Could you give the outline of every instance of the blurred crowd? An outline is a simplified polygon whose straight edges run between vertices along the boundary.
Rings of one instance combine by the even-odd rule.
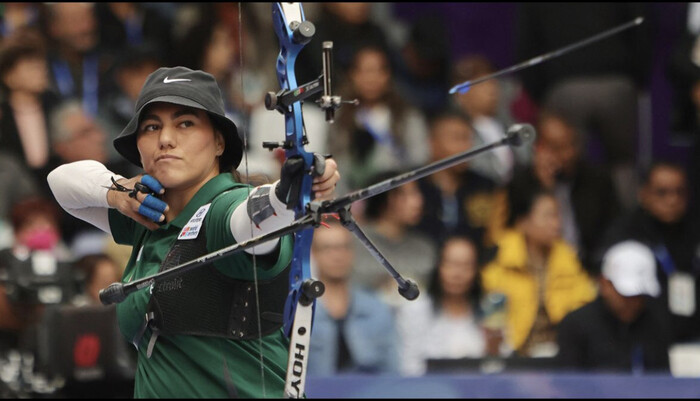
[[[326,124],[324,112],[311,100],[304,104],[304,123],[311,151],[333,155],[342,177],[336,193],[340,195],[502,138],[514,123],[532,123],[537,133],[534,143],[521,147],[500,147],[465,162],[353,205],[352,214],[371,240],[402,275],[416,282],[422,293],[416,301],[403,300],[392,277],[345,227],[331,220],[315,232],[312,249],[313,275],[325,283],[326,292],[317,302],[308,375],[355,373],[422,375],[443,360],[548,360],[553,367],[575,370],[633,372],[670,370],[669,349],[675,344],[700,341],[700,235],[697,202],[698,156],[685,165],[676,160],[640,161],[636,153],[641,117],[640,98],[649,93],[653,28],[648,22],[588,47],[511,76],[491,80],[450,96],[449,87],[503,69],[483,54],[453,54],[444,15],[422,13],[409,20],[393,15],[391,3],[304,3],[305,18],[314,23],[317,32],[296,60],[297,83],[316,80],[322,72],[321,42],[333,41],[333,87],[344,100],[358,99],[359,105],[343,105],[334,124]],[[4,3],[0,5],[0,307],[0,359],[28,346],[27,333],[44,324],[50,307],[99,305],[98,291],[119,279],[132,249],[115,244],[108,235],[61,210],[51,196],[45,177],[57,165],[88,159],[99,161],[115,173],[131,177],[141,172],[118,155],[111,144],[129,120],[145,77],[160,67],[181,65],[211,73],[219,82],[228,116],[237,124],[249,149],[239,172],[277,180],[283,154],[262,148],[261,141],[280,141],[284,117],[265,108],[265,93],[279,90],[275,67],[279,46],[272,27],[270,3],[234,3]],[[651,13],[647,3],[518,4],[514,59],[524,61]],[[700,131],[700,5],[688,3],[665,74],[673,90],[673,114],[666,138],[678,132],[695,142]],[[52,276],[58,295],[27,284],[35,276]]]

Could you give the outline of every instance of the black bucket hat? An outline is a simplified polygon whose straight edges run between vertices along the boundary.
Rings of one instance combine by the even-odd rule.
[[[225,149],[220,158],[222,169],[237,168],[241,160],[243,149],[243,144],[238,134],[237,127],[225,114],[221,92],[214,77],[206,72],[179,66],[170,68],[163,67],[150,74],[141,90],[135,108],[135,114],[121,133],[113,142],[114,146],[119,153],[129,161],[137,166],[142,167],[136,143],[136,135],[141,113],[148,104],[155,102],[166,102],[196,108],[208,112],[214,126],[220,130],[225,140]]]

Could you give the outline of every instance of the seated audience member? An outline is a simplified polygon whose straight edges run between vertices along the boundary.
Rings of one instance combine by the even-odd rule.
[[[397,324],[401,341],[401,373],[405,375],[423,375],[426,371],[427,359],[476,358],[498,353],[498,344],[488,344],[486,331],[481,322],[482,316],[480,305],[482,292],[480,280],[477,247],[473,240],[463,236],[451,236],[444,243],[436,269],[432,273],[429,287],[415,300],[401,305],[397,312]]]
[[[436,246],[433,241],[415,228],[420,220],[424,202],[416,182],[411,182],[368,199],[364,215],[367,221],[361,223],[361,227],[368,237],[392,265],[404,278],[413,280],[419,288],[423,288],[436,262]],[[352,279],[366,288],[379,293],[384,300],[394,306],[401,304],[404,298],[399,295],[396,282],[386,269],[374,258],[360,241],[355,240],[356,263],[352,275]],[[376,176],[376,182],[393,177],[394,173]]]
[[[100,253],[86,255],[77,260],[74,264],[76,271],[81,273],[84,277],[84,291],[72,301],[78,305],[102,305],[99,296],[99,291],[109,286],[110,284],[121,281],[122,273],[122,269],[117,265],[113,259],[106,254]]]
[[[137,46],[150,41],[165,54],[173,55],[172,40],[173,36],[170,21],[156,10],[141,3],[133,2],[106,2],[95,4],[95,16],[99,33],[99,47],[117,55],[130,46]]]
[[[688,189],[689,185],[684,168],[677,163],[659,160],[652,163],[641,178],[641,186],[638,193],[639,205],[633,212],[616,220],[605,235],[600,248],[604,250],[609,244],[628,239],[640,241],[650,247],[658,262],[656,273],[661,286],[660,300],[668,307],[674,329],[674,341],[688,341],[700,338],[700,319],[698,291],[700,284],[700,230],[689,217],[688,206]]]
[[[84,160],[94,160],[107,165],[110,170],[123,175],[135,174],[139,173],[122,161],[114,163],[109,161],[109,156],[107,145],[108,135],[98,121],[85,112],[79,101],[69,100],[60,104],[51,115],[50,123],[53,153],[52,166]],[[63,212],[61,225],[62,235],[64,239],[74,253],[79,254],[97,253],[102,250],[108,235],[95,227],[62,211]],[[48,183],[44,177],[43,184],[48,192]]]
[[[128,46],[119,57],[111,73],[115,88],[113,95],[103,100],[104,106],[99,117],[103,121],[107,132],[118,134],[129,122],[134,110],[138,96],[149,74],[164,65],[160,51],[149,43]],[[117,152],[110,147],[110,160],[121,160]]]
[[[576,251],[586,270],[592,264],[589,259],[597,246],[601,234],[618,215],[621,209],[610,174],[591,164],[583,157],[580,134],[572,124],[559,115],[544,110],[540,115],[538,123],[532,165],[515,170],[515,175],[505,191],[504,201],[494,207],[493,218],[490,235],[497,238],[504,224],[507,208],[518,202],[517,197],[527,192],[529,188],[537,187],[552,191],[558,202],[561,216],[562,236]]]
[[[99,23],[95,11],[95,3],[44,2],[40,19],[42,29],[49,44],[48,59],[50,78],[52,86],[61,99],[78,98],[89,115],[96,116],[104,106],[104,100],[110,98],[114,91],[113,78],[109,73],[114,63],[115,57],[110,50],[100,45]]]
[[[377,6],[369,2],[324,2],[316,4],[311,2],[303,6],[307,20],[310,15],[315,15],[313,22],[316,28],[316,32],[309,44],[304,47],[297,58],[297,81],[306,82],[317,79],[323,67],[322,52],[322,41],[332,41],[334,45],[332,62],[334,83],[347,81],[353,60],[353,56],[361,47],[374,46],[389,50],[389,40],[383,26],[376,23],[372,17],[372,8]]]
[[[596,291],[590,278],[580,263],[573,248],[561,238],[561,220],[556,199],[552,193],[538,188],[531,188],[511,210],[508,225],[510,229],[503,234],[497,244],[498,250],[494,260],[484,267],[482,277],[485,290],[490,293],[500,293],[506,296],[506,342],[519,356],[532,357],[553,357],[556,353],[556,325],[566,314],[592,300]]]
[[[475,239],[480,250],[487,244],[492,245],[485,235],[486,229],[491,218],[491,208],[496,185],[492,180],[470,169],[471,160],[435,173],[417,182],[424,199],[422,216],[418,229],[438,244],[451,233],[466,234]],[[474,132],[467,118],[458,112],[444,112],[431,120],[430,127],[430,141],[431,163],[466,151],[472,148]]]
[[[592,136],[599,139],[602,163],[612,176],[617,196],[626,211],[634,207],[636,186],[635,168],[640,114],[640,94],[649,92],[653,62],[651,41],[656,24],[644,23],[623,34],[614,35],[592,47],[571,53],[551,63],[525,70],[519,75],[526,91],[539,107],[555,110],[579,127],[586,144]],[[529,2],[519,4],[516,18],[515,51],[517,60],[526,60],[641,17],[651,20],[653,7],[650,3],[636,2],[559,3],[540,3]],[[587,144],[582,147],[589,150]],[[594,156],[590,151],[588,157]]]
[[[23,29],[6,38],[0,46],[0,87],[1,91],[0,102],[0,149],[14,155],[32,174],[37,182],[44,181],[49,169],[51,150],[48,123],[49,114],[59,99],[50,91],[49,73],[46,61],[46,49],[42,38],[36,31]]]
[[[474,86],[464,93],[456,93],[452,99],[455,107],[470,118],[475,132],[474,142],[475,146],[479,146],[498,141],[504,137],[512,119],[503,104],[503,82],[496,79],[492,79]],[[518,147],[500,147],[473,159],[470,163],[470,168],[475,170],[488,177],[500,185],[505,185],[510,181],[516,164],[522,164],[530,159],[532,150],[528,145]],[[466,55],[455,61],[452,67],[452,81],[453,85],[476,79],[495,72],[492,62],[482,55]]]
[[[351,282],[350,277],[354,264],[352,240],[352,234],[337,221],[331,220],[328,228],[320,228],[315,232],[311,251],[317,278],[325,284],[325,291],[316,304],[311,346],[309,353],[308,371],[309,375],[330,375],[342,373],[395,373],[397,369],[397,338],[391,309],[377,297]]]
[[[39,186],[34,177],[15,155],[8,151],[4,150],[0,150],[0,195],[0,221],[7,220],[9,223],[9,213],[12,205],[27,197],[39,195]]]
[[[53,203],[45,199],[32,197],[24,199],[13,206],[10,213],[10,218],[14,235],[14,241],[11,247],[0,250],[0,276],[5,280],[9,278],[12,267],[16,262],[29,260],[35,252],[42,251],[44,262],[50,255],[54,261],[68,261],[69,255],[64,246],[60,243],[59,216],[57,208]],[[41,305],[33,303],[29,304],[12,302],[11,297],[7,292],[8,282],[0,282],[0,348],[3,352],[8,349],[17,347],[22,332],[37,321],[43,309]],[[43,268],[51,263],[41,263],[42,274],[51,274],[50,268]]]
[[[358,189],[373,183],[371,179],[375,175],[392,170],[406,171],[412,167],[424,164],[429,158],[427,123],[421,111],[411,104],[396,91],[387,54],[383,49],[372,46],[361,47],[355,54],[349,73],[349,79],[345,88],[339,88],[343,99],[349,100],[356,99],[360,101],[358,106],[346,105],[338,111],[337,118],[328,135],[328,150],[347,171],[339,184],[350,189]],[[340,189],[339,193],[347,192]]]
[[[397,86],[403,95],[415,101],[417,106],[427,115],[433,115],[446,107],[451,96],[449,92],[449,74],[451,54],[448,25],[444,16],[427,13],[419,16],[411,21],[410,25],[406,27],[407,32],[406,39],[402,44],[393,48],[400,48],[400,54],[395,63],[396,68]],[[392,23],[383,18],[381,20],[384,27]]]
[[[16,32],[26,27],[36,27],[38,20],[38,8],[40,7],[40,3],[23,2],[7,2],[3,4],[2,18],[0,20],[0,37],[3,39],[12,35]]]
[[[598,296],[594,301],[567,315],[560,323],[558,329],[559,352],[556,358],[563,368],[591,371],[613,371],[635,373],[650,371],[669,371],[668,347],[671,343],[671,332],[666,312],[656,298],[661,293],[660,286],[656,278],[656,260],[648,247],[636,241],[627,240],[614,245],[605,253],[602,263],[602,271],[598,279],[600,291]]]

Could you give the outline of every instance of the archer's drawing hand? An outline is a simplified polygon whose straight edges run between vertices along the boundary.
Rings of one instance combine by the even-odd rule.
[[[165,221],[165,217],[164,213],[168,210],[168,205],[164,202],[156,197],[156,195],[162,195],[165,191],[163,187],[156,179],[149,175],[139,175],[129,179],[122,179],[116,182],[121,188],[125,188],[128,191],[120,190],[112,190],[108,191],[107,198],[108,204],[115,209],[151,230],[155,230],[159,227],[158,223]]]

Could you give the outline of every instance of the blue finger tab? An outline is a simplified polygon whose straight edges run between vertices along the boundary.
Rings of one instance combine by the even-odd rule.
[[[162,190],[163,192],[163,187],[158,180],[157,180],[153,177],[149,175],[144,175],[141,179],[141,183],[142,183],[147,186],[153,191],[157,194],[160,194]]]
[[[138,210],[139,214],[140,214],[149,219],[155,222],[159,222],[160,218],[162,215],[162,213],[148,207],[143,204],[142,203]]]
[[[151,196],[150,194],[145,196],[147,197],[143,200],[142,205],[157,211],[161,213],[165,212],[167,205],[166,203],[152,195]]]

